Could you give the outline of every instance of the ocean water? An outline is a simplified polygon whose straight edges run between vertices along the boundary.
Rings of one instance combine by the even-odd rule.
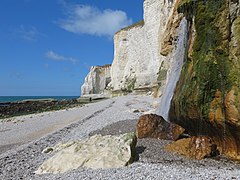
[[[58,100],[62,100],[66,99],[67,100],[79,98],[79,96],[0,96],[0,103],[3,102],[12,102],[25,100],[30,99],[49,99],[49,98]]]

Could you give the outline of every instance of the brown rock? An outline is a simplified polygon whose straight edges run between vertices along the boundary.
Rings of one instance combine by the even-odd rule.
[[[170,140],[175,140],[179,138],[179,134],[180,136],[184,131],[184,129],[180,126],[176,124],[170,123],[164,120],[163,117],[159,116],[155,114],[145,114],[147,115],[142,115],[139,119],[138,124],[137,122],[136,133],[138,138],[154,138]]]
[[[216,122],[220,122],[224,121],[224,118],[221,106],[222,104],[222,95],[220,91],[216,91],[214,98],[210,105],[209,119],[211,122],[216,121]]]
[[[193,137],[181,139],[177,141],[172,143],[165,146],[165,148],[167,151],[176,152],[182,155],[184,155],[190,158],[199,160],[208,157],[212,157],[218,155],[219,153],[217,146],[211,138],[207,136],[193,136]]]
[[[177,13],[177,7],[180,1],[178,0],[178,1],[175,5],[173,12],[169,19],[167,23],[166,28],[163,34],[161,45],[160,55],[166,56],[170,53],[171,53],[174,47],[174,42],[176,38],[177,34],[177,28],[178,28],[183,17],[182,14]]]
[[[225,108],[226,118],[229,122],[233,124],[237,124],[238,120],[238,117],[239,113],[237,108],[235,104],[236,103],[236,99],[238,99],[235,94],[235,92],[236,91],[232,90],[231,91],[227,93],[225,100]]]
[[[185,17],[189,20],[189,25],[188,48],[186,52],[186,62],[183,67],[172,99],[169,114],[169,120],[182,126],[192,136],[204,135],[210,137],[217,145],[219,152],[232,159],[240,160],[240,73],[239,69],[240,65],[240,55],[239,51],[240,39],[240,14],[232,14],[233,8],[240,10],[239,4],[235,2],[229,7],[229,1],[225,0],[221,1],[215,12],[211,8],[214,0],[210,0],[203,4],[199,1],[187,0],[181,2],[178,7],[178,12],[183,13]],[[211,23],[207,25],[210,33],[216,31],[219,35],[216,40],[212,35],[204,39],[206,24],[202,23],[202,19],[210,17],[212,17]],[[210,49],[206,44],[214,44]],[[228,17],[233,20],[228,22]]]

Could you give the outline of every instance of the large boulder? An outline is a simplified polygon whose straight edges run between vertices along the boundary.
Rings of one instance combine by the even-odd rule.
[[[178,139],[180,135],[184,132],[184,129],[180,126],[176,124],[165,121],[161,116],[154,114],[148,114],[140,116],[139,120],[137,124],[136,130],[136,134],[138,138],[155,138],[169,140],[174,140]]]
[[[169,119],[185,128],[191,135],[206,135],[212,138],[217,144],[221,152],[230,157],[236,159],[240,159],[240,70],[240,8],[238,0],[210,0],[206,1],[194,0],[183,0],[178,8],[179,12],[184,14],[188,20],[189,26],[189,38],[188,51],[186,51],[186,61],[182,70],[181,76],[176,88],[171,104]]]
[[[211,157],[215,156],[219,154],[219,151],[217,150],[217,146],[212,139],[206,136],[197,136],[199,137],[194,136],[193,137],[181,139],[165,146],[165,149],[168,151],[175,152],[179,154],[184,155],[190,158],[200,160],[207,157]]]
[[[81,141],[75,142],[71,142],[64,144],[51,148],[47,148],[44,152],[57,151],[57,153],[52,157],[44,162],[38,169],[35,173],[37,174],[52,173],[63,173],[70,170],[76,169],[80,167],[85,167],[94,169],[101,168],[117,168],[125,166],[129,164],[133,161],[133,157],[137,139],[134,133],[127,133],[120,135],[116,136],[106,135],[108,136],[95,135],[87,139]]]

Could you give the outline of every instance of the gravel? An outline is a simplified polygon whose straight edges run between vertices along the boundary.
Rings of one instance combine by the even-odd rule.
[[[101,109],[99,109],[92,114],[62,129],[42,138],[20,146],[4,153],[0,155],[0,179],[8,180],[13,179],[44,179],[48,180],[57,179],[127,179],[131,180],[136,179],[207,179],[240,179],[240,165],[223,157],[218,157],[218,159],[206,159],[198,161],[187,159],[181,156],[164,151],[163,146],[171,141],[167,141],[154,139],[139,139],[136,147],[137,155],[134,163],[126,167],[114,169],[102,169],[94,170],[81,168],[62,174],[35,175],[34,172],[44,161],[52,155],[42,154],[41,151],[48,146],[52,146],[61,141],[66,141],[76,139],[82,139],[94,134],[117,134],[134,131],[138,117],[143,113],[152,109],[154,100],[150,97],[130,96],[125,97],[115,98],[90,106],[96,106],[108,103]],[[141,109],[142,110],[134,114],[134,109]]]
[[[6,122],[0,122],[0,152],[2,153],[12,148],[17,147],[13,145],[19,145],[24,144],[28,142],[36,140],[44,136],[52,133],[56,131],[60,130],[69,125],[78,121],[82,121],[88,117],[90,118],[96,114],[94,113],[100,112],[105,109],[109,107],[114,100],[107,100],[98,103],[85,105],[84,107],[78,108],[74,108],[57,111],[47,112],[36,114],[15,117]]]

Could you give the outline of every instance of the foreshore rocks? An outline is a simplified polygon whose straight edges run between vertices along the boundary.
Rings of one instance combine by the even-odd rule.
[[[38,100],[26,100],[17,102],[1,103],[0,104],[0,118],[6,118],[14,116],[23,115],[33,113],[37,113],[45,111],[56,110],[58,110],[64,108],[69,108],[77,106],[83,104],[75,99],[69,100],[64,100],[44,99],[40,99]]]
[[[145,114],[147,115],[143,115],[140,117],[136,127],[136,134],[138,138],[154,138],[168,140],[177,140],[180,136],[180,135],[184,133],[185,130],[180,126],[176,124],[165,121],[161,116],[154,114]]]

